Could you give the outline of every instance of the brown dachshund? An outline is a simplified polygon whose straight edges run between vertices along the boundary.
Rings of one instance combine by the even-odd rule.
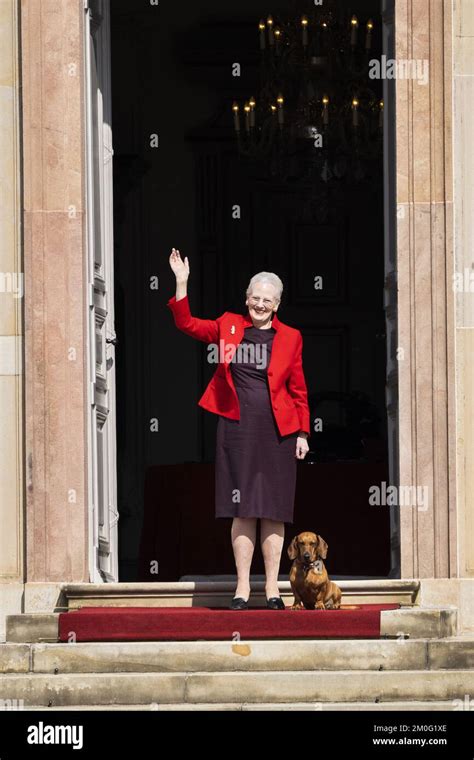
[[[334,582],[330,581],[326,569],[322,560],[327,556],[328,544],[318,535],[311,532],[302,532],[293,539],[288,548],[288,557],[294,561],[290,571],[290,582],[294,597],[294,603],[291,608],[295,610],[306,609],[341,609],[341,590]]]

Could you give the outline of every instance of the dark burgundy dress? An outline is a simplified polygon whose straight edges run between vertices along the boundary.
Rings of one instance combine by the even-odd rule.
[[[253,326],[246,327],[243,338],[235,353],[231,366],[231,373],[239,400],[240,420],[233,420],[220,415],[217,428],[215,474],[216,517],[256,517],[291,523],[293,519],[297,468],[296,449],[297,432],[282,437],[278,430],[271,405],[267,375],[275,329],[260,329]]]

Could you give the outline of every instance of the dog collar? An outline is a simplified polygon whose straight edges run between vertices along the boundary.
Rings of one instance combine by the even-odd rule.
[[[312,568],[314,569],[317,567],[318,561],[319,560],[316,560],[308,564],[303,563],[303,567],[306,573],[307,572]]]

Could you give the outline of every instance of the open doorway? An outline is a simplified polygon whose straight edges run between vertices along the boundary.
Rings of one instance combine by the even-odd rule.
[[[329,544],[328,567],[332,577],[396,577],[395,534],[389,508],[368,504],[369,487],[392,482],[396,476],[393,442],[396,431],[387,413],[387,338],[384,294],[387,272],[387,142],[383,143],[382,82],[374,79],[371,128],[362,135],[363,102],[354,104],[354,79],[343,83],[334,72],[333,89],[347,105],[348,147],[322,164],[314,130],[291,145],[276,143],[269,156],[238,145],[233,103],[243,104],[260,92],[272,75],[263,65],[259,21],[268,19],[268,7],[248,0],[223,4],[216,0],[202,0],[185,8],[171,4],[114,0],[111,7],[112,93],[114,171],[115,302],[117,401],[117,470],[119,525],[119,580],[124,581],[173,581],[235,575],[230,537],[231,519],[214,519],[214,453],[217,418],[196,405],[213,371],[205,359],[205,346],[178,332],[166,304],[175,289],[167,258],[173,245],[189,257],[192,273],[189,285],[191,309],[196,316],[214,318],[226,311],[245,313],[245,289],[252,275],[263,270],[277,272],[285,286],[278,318],[302,331],[304,342],[303,360],[314,430],[307,459],[299,463],[294,525],[287,530],[280,573],[285,576],[286,546],[297,532],[313,529]],[[380,0],[354,0],[349,11],[347,2],[334,3],[342,29],[357,18],[357,48],[380,60],[384,46]],[[272,3],[273,24],[298,23],[316,4],[281,0]],[[280,86],[293,94],[285,104],[285,125],[321,92],[303,92],[299,111],[290,65]],[[307,60],[330,58],[324,40],[308,38]],[[338,139],[332,92],[326,125],[334,146]],[[256,550],[252,567],[253,578],[263,575],[263,560]],[[341,41],[343,57],[352,53],[350,34]],[[360,151],[351,158],[354,135],[360,135]],[[240,131],[246,132],[245,111],[240,111]],[[320,59],[321,77],[331,78]],[[303,120],[301,130],[315,126]]]

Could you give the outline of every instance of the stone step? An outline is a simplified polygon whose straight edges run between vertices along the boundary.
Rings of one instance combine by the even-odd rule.
[[[457,635],[457,610],[455,606],[430,607],[406,606],[395,610],[382,610],[381,615],[381,635],[395,638],[405,636],[412,638],[441,638]],[[45,614],[41,613],[25,613],[18,615],[11,615],[7,617],[6,626],[6,641],[13,643],[39,643],[54,642],[58,640],[58,613]],[[273,614],[279,614],[276,610]]]
[[[470,710],[468,700],[463,701],[448,700],[446,701],[410,701],[388,702],[343,702],[337,703],[333,702],[321,703],[308,702],[274,703],[227,703],[223,704],[207,703],[192,704],[188,703],[154,704],[152,707],[148,704],[100,705],[72,705],[50,707],[51,713],[71,711],[138,711],[142,712],[157,711],[297,711],[396,711],[439,711]],[[25,706],[24,711],[45,711],[45,706]]]
[[[324,671],[353,670],[368,671],[466,669],[474,669],[474,636],[461,638],[396,640],[264,640],[197,642],[139,642],[52,644],[5,644],[0,646],[0,673],[20,674],[25,673],[162,673],[238,671]]]
[[[402,702],[413,701],[432,702],[459,700],[460,705],[465,703],[466,696],[474,694],[474,671],[451,670],[426,670],[384,671],[380,672],[367,670],[242,672],[130,673],[111,674],[100,673],[60,674],[56,675],[33,673],[0,676],[0,692],[2,700],[23,700],[24,704],[38,706],[148,704],[152,709],[160,704],[216,704],[311,703]]]

